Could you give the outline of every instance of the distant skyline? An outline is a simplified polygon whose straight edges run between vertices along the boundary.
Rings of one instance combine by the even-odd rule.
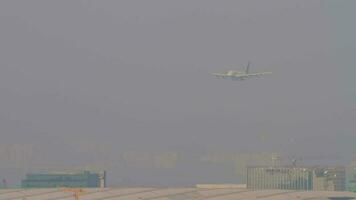
[[[305,158],[305,162],[319,162],[327,164],[347,164],[356,158],[355,140],[356,98],[355,78],[356,29],[353,22],[356,2],[352,0],[270,0],[266,1],[250,0],[231,1],[193,0],[168,1],[164,0],[136,1],[129,0],[115,1],[78,1],[2,0],[0,4],[0,90],[1,94],[0,111],[0,178],[7,178],[9,185],[16,185],[26,172],[47,168],[70,168],[74,166],[107,166],[109,185],[129,184],[136,185],[187,185],[202,182],[241,182],[241,174],[235,170],[249,160],[248,155],[257,159],[262,154],[280,153],[287,157],[296,156]],[[274,72],[262,78],[238,82],[218,80],[208,73],[212,72],[243,68],[249,60],[253,70]],[[207,163],[204,159],[213,154],[242,155],[238,163],[233,159],[215,163]],[[308,157],[324,157],[320,160],[308,161]]]

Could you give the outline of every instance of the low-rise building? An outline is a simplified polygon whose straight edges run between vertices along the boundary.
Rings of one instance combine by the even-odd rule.
[[[22,188],[45,188],[66,187],[82,187],[91,188],[102,187],[106,187],[106,171],[100,172],[94,172],[84,171],[82,172],[70,173],[64,172],[36,173],[32,173],[26,174],[26,178],[21,182]]]
[[[317,167],[313,169],[313,190],[318,191],[345,191],[346,189],[346,171],[344,167]]]
[[[247,188],[255,190],[277,189],[296,190],[312,190],[312,172],[309,168],[303,167],[276,166],[251,166],[247,168]]]
[[[260,190],[272,189],[301,190],[328,191],[346,191],[345,182],[345,168],[341,167],[312,167],[290,166],[251,166],[247,168],[247,189]]]
[[[349,176],[348,185],[347,184],[348,191],[355,192],[356,192],[356,175],[354,174],[351,175],[353,176]]]

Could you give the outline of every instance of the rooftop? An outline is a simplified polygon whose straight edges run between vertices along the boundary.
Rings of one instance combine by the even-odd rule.
[[[356,199],[356,193],[346,192],[295,191],[289,190],[275,190],[253,191],[245,189],[231,188],[216,188],[210,187],[212,188],[107,188],[101,189],[97,188],[93,189],[84,189],[85,193],[80,196],[80,200],[99,200],[103,199],[108,200],[187,200],[191,199],[200,200],[206,199],[213,200],[234,200],[238,199],[245,200],[253,199],[268,200],[284,200],[288,199],[293,200],[304,200],[311,199],[316,200],[339,199]],[[74,199],[73,194],[61,191],[60,189],[55,188],[53,189],[4,189],[0,190],[0,200],[70,200]]]

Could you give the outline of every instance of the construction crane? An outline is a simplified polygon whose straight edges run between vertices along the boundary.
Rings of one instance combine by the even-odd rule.
[[[85,193],[85,190],[81,188],[60,188],[60,191],[65,192],[69,192],[73,193],[73,194],[75,198],[75,200],[79,200],[79,196]]]

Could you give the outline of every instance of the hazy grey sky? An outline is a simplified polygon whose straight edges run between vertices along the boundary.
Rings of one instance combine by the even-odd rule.
[[[228,182],[241,181],[232,175],[234,168],[231,163],[216,165],[199,162],[200,157],[210,152],[236,153],[247,154],[265,152],[275,152],[287,155],[308,156],[328,155],[332,159],[342,155],[342,163],[356,158],[355,140],[356,102],[355,76],[356,30],[354,25],[356,1],[344,0],[242,0],[236,1],[214,0],[168,0],[76,1],[2,0],[0,4],[0,109],[1,153],[0,178],[5,177],[14,183],[26,172],[55,166],[59,168],[88,165],[100,166],[102,162],[109,169],[110,183],[129,182],[133,184],[188,184],[205,181]],[[240,82],[216,79],[207,73],[243,68],[250,59],[253,71],[273,71],[272,75]],[[147,154],[179,155],[174,168],[163,169],[150,166],[137,166],[148,158]]]

